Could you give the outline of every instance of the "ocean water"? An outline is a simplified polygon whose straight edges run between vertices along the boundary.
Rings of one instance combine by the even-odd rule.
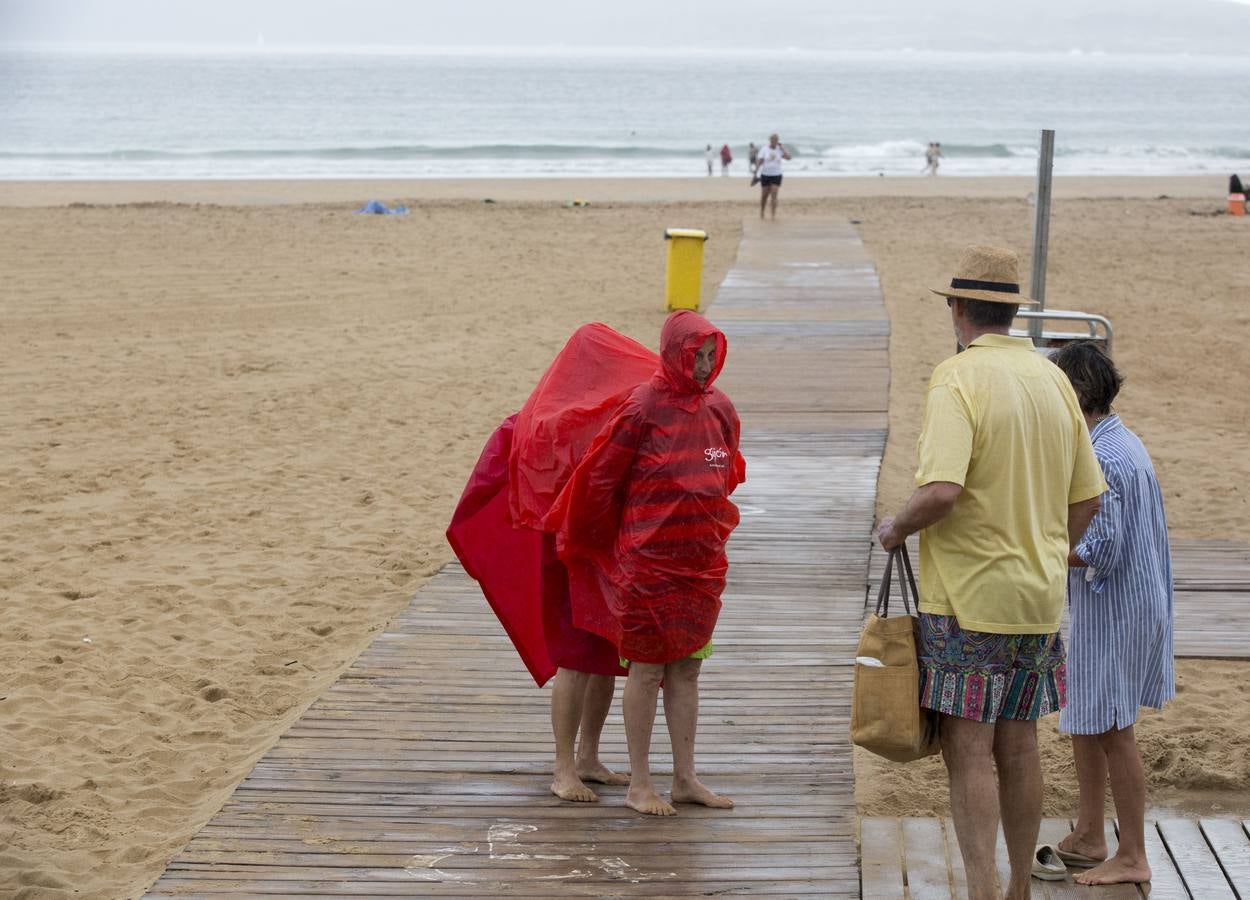
[[[1157,56],[890,53],[778,54],[671,52],[530,53],[215,51],[0,50],[0,179],[631,176],[695,176],[704,174],[703,147],[731,144],[737,174],[745,174],[746,142],[762,143],[775,130],[795,155],[786,175],[920,175],[927,141],[943,143],[942,175],[1035,174],[1039,129],[1055,128],[1057,174],[1180,174],[1250,172],[1250,111],[1245,102],[1250,56],[1243,59]]]

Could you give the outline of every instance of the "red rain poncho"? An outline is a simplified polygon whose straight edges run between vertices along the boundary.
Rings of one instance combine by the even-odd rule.
[[[544,685],[559,667],[606,675],[621,673],[615,648],[607,640],[573,626],[567,575],[555,552],[554,536],[539,531],[545,514],[595,437],[616,412],[632,390],[654,372],[660,359],[644,346],[597,322],[578,329],[560,352],[520,412],[506,419],[488,440],[464,490],[446,536],[468,574],[476,579],[537,684]]]
[[[594,323],[579,327],[559,353],[517,415],[509,461],[509,503],[514,523],[539,529],[556,498],[596,436],[619,409],[631,392],[654,373],[660,360],[650,349],[602,324]]]
[[[726,543],[740,516],[729,495],[745,478],[745,463],[739,451],[740,421],[729,398],[711,385],[724,363],[727,342],[723,334],[697,313],[680,311],[667,318],[661,336],[661,366],[651,379],[635,388],[590,447],[543,522],[545,529],[556,532],[559,553],[569,572],[573,625],[612,641],[622,657],[636,662],[665,663],[686,657],[709,642],[719,613],[727,568]],[[717,341],[716,363],[703,388],[693,379],[695,354],[709,336]]]

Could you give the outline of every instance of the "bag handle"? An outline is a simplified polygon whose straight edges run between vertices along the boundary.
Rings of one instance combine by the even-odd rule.
[[[898,548],[890,551],[877,597],[876,616],[887,619],[893,572],[897,570],[899,585],[899,591],[907,615],[914,615],[911,600],[913,596],[918,604],[919,596],[909,555],[905,544],[901,544]]]

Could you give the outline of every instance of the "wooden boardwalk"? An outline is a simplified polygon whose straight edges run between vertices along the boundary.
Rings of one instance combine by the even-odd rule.
[[[149,896],[236,895],[426,896],[475,897],[778,895],[857,896],[860,888],[848,723],[851,667],[862,611],[876,478],[886,427],[888,325],[875,275],[852,228],[843,221],[748,222],[737,261],[708,313],[729,335],[730,356],[720,382],[742,412],[749,479],[737,495],[744,519],[730,546],[731,573],[713,658],[704,666],[698,757],[709,783],[734,797],[739,806],[728,812],[682,806],[676,819],[645,819],[622,806],[623,788],[605,788],[599,805],[564,804],[549,794],[551,747],[547,692],[536,690],[473,582],[449,565],[263,758],[232,798],[170,865]],[[623,768],[626,756],[618,705],[605,729],[605,758]],[[656,725],[655,770],[671,772],[663,721]]]
[[[1033,896],[1050,900],[1130,900],[1146,897],[1157,900],[1231,900],[1250,897],[1250,822],[1232,819],[1206,818],[1198,819],[1149,817],[1146,832],[1147,851],[1153,877],[1149,885],[1080,886],[1069,878],[1063,882],[1033,881]],[[949,900],[966,896],[966,879],[951,821],[932,818],[869,818],[860,821],[863,850],[863,897],[882,900],[904,898],[915,900]],[[1045,819],[1042,824],[1040,841],[1055,844],[1072,828],[1066,819]],[[1001,881],[1005,886],[1010,873],[1000,830],[998,860]],[[1108,822],[1107,837],[1110,852],[1114,852],[1117,838],[1114,823]]]
[[[1085,887],[1072,882],[1032,882],[1035,898],[1086,898],[1090,900],[1130,900],[1146,896],[1156,900],[1250,899],[1250,821],[1220,818],[1183,818],[1161,813],[1148,813],[1146,840],[1153,876],[1150,885]],[[1246,544],[1228,541],[1176,540],[1172,542],[1175,594],[1175,653],[1177,657],[1250,658],[1250,549]],[[868,817],[860,820],[863,898],[935,900],[966,897],[966,882],[953,827],[949,819]],[[886,555],[874,545],[865,594],[865,616],[871,614]],[[1043,823],[1039,840],[1056,844],[1073,826],[1067,819],[1046,819]],[[1006,850],[1000,829],[998,862],[1003,885],[1009,877]],[[1107,838],[1112,851],[1117,843],[1113,822],[1109,824]],[[908,539],[913,558],[918,560],[918,537]],[[1065,613],[1063,628],[1066,637],[1068,621]]]
[[[1171,545],[1174,571],[1174,656],[1184,658],[1250,658],[1250,545],[1231,541],[1195,540],[1174,540]],[[872,549],[864,615],[872,614],[868,604],[875,604],[876,587],[880,579],[885,556],[878,546]],[[913,559],[918,559],[918,538],[914,536],[908,540]],[[1066,640],[1069,619],[1065,613],[1062,630]]]
[[[1172,542],[1174,589],[1175,655],[1181,657],[1250,658],[1250,545],[1229,541],[1177,540]]]

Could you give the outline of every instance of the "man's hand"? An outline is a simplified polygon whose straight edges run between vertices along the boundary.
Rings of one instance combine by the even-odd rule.
[[[884,520],[878,528],[877,535],[882,547],[887,550],[892,550],[903,544],[907,536],[932,525],[950,513],[962,490],[962,485],[951,482],[930,482],[916,490],[898,515]]]
[[[903,544],[906,538],[906,534],[899,532],[895,527],[895,519],[891,517],[884,520],[878,528],[877,533],[878,541],[885,550],[890,551]]]

